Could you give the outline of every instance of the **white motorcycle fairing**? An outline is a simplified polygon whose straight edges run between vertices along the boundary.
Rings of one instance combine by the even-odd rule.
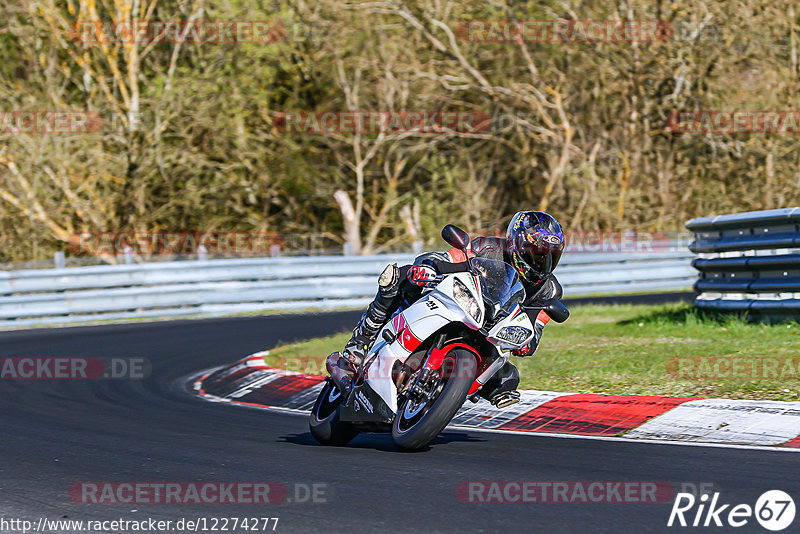
[[[367,363],[374,358],[365,375],[365,382],[386,404],[393,415],[397,410],[397,388],[391,375],[396,362],[404,363],[418,348],[425,341],[450,323],[459,322],[472,330],[480,330],[485,321],[486,311],[480,284],[474,275],[465,272],[448,275],[431,291],[412,305],[394,316],[382,329],[366,357]],[[481,386],[509,360],[509,351],[526,345],[533,338],[533,327],[528,316],[516,305],[512,312],[492,328],[486,339],[496,348],[498,357],[476,380],[477,384],[472,386],[471,394]],[[525,329],[526,335],[520,338],[518,331],[513,341],[503,334],[506,327]],[[386,337],[394,340],[388,344]]]

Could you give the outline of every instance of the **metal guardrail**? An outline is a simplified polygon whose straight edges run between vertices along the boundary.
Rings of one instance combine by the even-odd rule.
[[[700,309],[746,312],[752,315],[771,316],[800,316],[800,207],[794,207],[691,219],[685,226],[695,234],[695,241],[688,247],[700,256],[691,263],[701,274],[694,288],[700,293],[694,303]]]
[[[414,261],[411,254],[364,256],[330,256],[165,262],[145,264],[97,266],[0,272],[0,326],[14,326],[184,315],[214,315],[237,312],[364,306],[375,295],[377,274],[389,263],[405,264]],[[590,253],[565,255],[556,273],[569,296],[608,293],[623,293],[689,289],[697,277],[688,260],[694,256],[687,250],[678,252],[640,253]]]

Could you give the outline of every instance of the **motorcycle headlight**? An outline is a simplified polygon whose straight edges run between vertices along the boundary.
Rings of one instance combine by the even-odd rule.
[[[478,302],[463,282],[456,278],[453,287],[453,294],[455,299],[461,307],[465,309],[476,322],[480,322],[481,311]]]
[[[522,344],[532,333],[532,331],[526,328],[517,326],[508,326],[503,328],[496,334],[496,338],[510,343],[516,345]]]

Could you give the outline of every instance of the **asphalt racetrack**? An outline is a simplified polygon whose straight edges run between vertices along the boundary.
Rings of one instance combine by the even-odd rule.
[[[345,448],[318,447],[308,433],[306,417],[208,402],[187,391],[186,378],[200,370],[224,364],[282,342],[342,331],[352,326],[360,313],[342,312],[317,315],[249,317],[0,332],[0,356],[143,357],[153,363],[150,377],[133,380],[0,380],[2,444],[0,448],[0,514],[5,518],[126,519],[251,516],[280,518],[275,532],[490,532],[549,533],[766,532],[753,519],[740,529],[666,528],[671,502],[652,504],[562,503],[470,503],[459,500],[456,489],[466,481],[665,481],[678,491],[684,484],[712,484],[723,502],[753,504],[765,490],[780,489],[796,496],[800,493],[800,455],[788,452],[664,444],[654,444],[446,430],[426,452],[396,453],[388,436],[364,435]],[[276,505],[106,505],[75,502],[69,495],[70,486],[86,481],[137,482],[264,481],[279,482],[289,488],[289,500],[296,488],[323,483],[324,493],[314,502],[286,502]]]

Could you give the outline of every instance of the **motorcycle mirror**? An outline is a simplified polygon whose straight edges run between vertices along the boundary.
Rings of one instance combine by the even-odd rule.
[[[462,251],[466,249],[470,241],[469,235],[466,232],[454,225],[448,224],[443,229],[441,235],[446,242]]]
[[[546,300],[542,309],[551,319],[561,324],[569,318],[570,312],[566,306],[559,300],[555,298]]]

